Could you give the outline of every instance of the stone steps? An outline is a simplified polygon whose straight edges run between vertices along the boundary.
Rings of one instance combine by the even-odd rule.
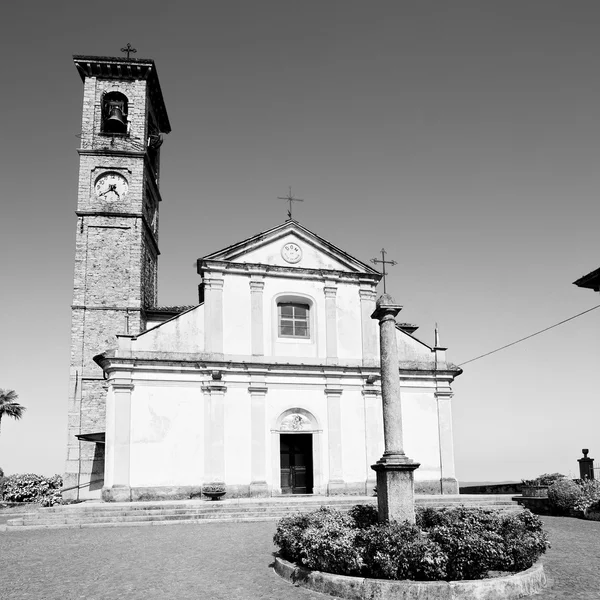
[[[257,521],[274,521],[292,513],[313,511],[323,505],[346,511],[356,504],[376,504],[376,497],[349,497],[320,497],[252,499],[237,499],[212,502],[204,500],[126,503],[107,503],[93,502],[47,508],[17,516],[7,521],[6,530],[52,528],[68,528],[106,526],[156,525],[178,523],[195,523]],[[465,505],[475,507],[490,507],[505,510],[521,510],[510,496],[473,496],[416,496],[416,504],[423,506],[452,506]]]

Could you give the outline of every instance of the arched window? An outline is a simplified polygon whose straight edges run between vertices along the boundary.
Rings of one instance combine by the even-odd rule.
[[[295,302],[280,302],[277,304],[278,312],[278,336],[285,338],[301,338],[305,339],[310,338],[310,309],[309,305]]]
[[[102,108],[102,133],[127,134],[127,125],[128,103],[127,97],[119,92],[110,92],[103,95]]]

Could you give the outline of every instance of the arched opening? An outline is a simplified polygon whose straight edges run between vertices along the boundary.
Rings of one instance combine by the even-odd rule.
[[[119,92],[108,92],[103,96],[102,107],[102,132],[114,134],[126,134],[128,128],[127,124],[128,106],[128,101],[126,96]]]
[[[272,430],[273,440],[273,480],[281,494],[303,494],[322,493],[322,474],[321,461],[322,431],[318,426],[316,418],[309,412],[300,408],[292,408],[283,412],[278,418]]]

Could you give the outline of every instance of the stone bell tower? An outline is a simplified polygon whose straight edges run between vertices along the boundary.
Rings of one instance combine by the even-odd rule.
[[[84,84],[82,126],[80,139],[76,237],[68,418],[68,445],[64,487],[79,486],[63,494],[68,498],[100,498],[104,469],[105,400],[106,390],[101,369],[94,363],[93,356],[116,345],[116,334],[134,334],[146,329],[146,310],[155,306],[157,297],[158,219],[161,197],[159,189],[161,135],[171,131],[154,60],[129,58],[129,51],[133,51],[128,44],[127,57],[74,56],[75,65]]]

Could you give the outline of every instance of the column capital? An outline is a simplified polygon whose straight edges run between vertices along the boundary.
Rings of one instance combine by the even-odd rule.
[[[204,276],[203,280],[206,289],[221,291],[224,285],[224,279],[212,276],[208,277]]]
[[[255,278],[253,275],[249,282],[250,290],[255,293],[258,292],[262,292],[264,289],[265,283],[263,278]]]
[[[268,388],[267,386],[255,385],[250,385],[248,388],[248,392],[252,395],[258,396],[260,395],[264,395],[268,392]]]
[[[376,293],[374,289],[368,289],[360,288],[359,291],[359,296],[361,301],[375,301],[376,297]]]
[[[376,301],[376,310],[372,313],[371,318],[379,320],[381,322],[395,318],[402,309],[402,305],[396,304],[390,295],[384,294]]]
[[[134,385],[131,381],[127,382],[128,381],[112,381],[111,384],[114,390],[117,391],[131,391],[133,390],[135,386]]]
[[[335,298],[336,296],[337,290],[337,286],[333,285],[329,283],[326,283],[323,289],[325,297],[326,298]]]
[[[210,395],[214,394],[219,395],[223,395],[227,390],[226,385],[221,381],[210,381],[205,383],[201,386],[201,390],[205,393],[207,393]]]
[[[326,387],[324,390],[324,394],[328,396],[341,396],[344,390],[340,387]]]

